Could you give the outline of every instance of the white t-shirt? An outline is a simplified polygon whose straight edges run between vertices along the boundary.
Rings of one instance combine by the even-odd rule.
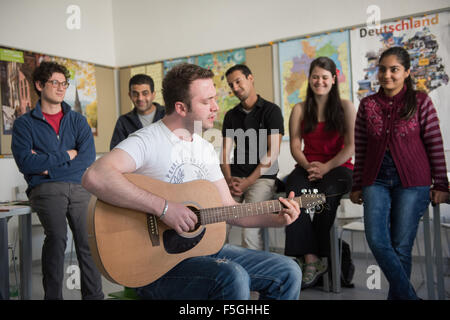
[[[189,142],[180,139],[160,120],[131,134],[115,147],[121,149],[128,153],[134,160],[136,164],[136,170],[134,173],[145,175],[158,180],[178,184],[200,179],[208,180],[212,182],[219,180],[223,178],[218,157],[212,145],[197,134],[193,133],[193,141]]]

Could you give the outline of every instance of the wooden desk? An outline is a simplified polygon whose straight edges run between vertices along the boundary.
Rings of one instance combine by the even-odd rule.
[[[20,298],[28,300],[31,299],[32,283],[31,275],[32,257],[31,221],[31,207],[24,205],[0,205],[0,299],[9,299],[9,269],[8,246],[8,232],[7,219],[8,217],[17,216],[19,217],[19,223],[20,273]]]

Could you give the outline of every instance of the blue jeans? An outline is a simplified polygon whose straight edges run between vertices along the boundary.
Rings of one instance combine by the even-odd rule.
[[[161,299],[192,300],[197,299],[208,300],[246,300],[250,298],[250,291],[258,291],[261,299],[275,299],[294,300],[299,298],[302,277],[301,268],[290,258],[277,254],[249,249],[227,244],[219,252],[213,255],[188,258],[177,265],[162,277],[148,285],[136,289],[138,295],[145,299]]]
[[[370,248],[389,283],[389,290],[388,299],[418,299],[410,280],[412,262],[411,255],[414,242],[417,232],[419,221],[424,211],[430,203],[429,186],[423,186],[403,188],[396,170],[384,167],[385,159],[379,174],[373,185],[363,188],[364,212],[364,220],[366,237]]]

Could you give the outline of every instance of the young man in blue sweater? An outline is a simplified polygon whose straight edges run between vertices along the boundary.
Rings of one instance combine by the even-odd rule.
[[[17,165],[28,184],[27,194],[33,209],[38,215],[45,232],[45,238],[42,250],[42,268],[45,299],[63,299],[62,290],[64,275],[64,257],[67,239],[67,219],[73,234],[77,256],[81,273],[81,293],[83,299],[103,299],[101,276],[92,259],[88,243],[86,223],[87,207],[91,195],[81,185],[81,178],[84,172],[95,159],[95,148],[91,130],[85,118],[80,114],[71,110],[70,106],[63,101],[68,85],[69,72],[64,66],[51,62],[43,62],[33,72],[33,80],[36,91],[40,97],[34,109],[14,121],[12,140],[12,152]]]

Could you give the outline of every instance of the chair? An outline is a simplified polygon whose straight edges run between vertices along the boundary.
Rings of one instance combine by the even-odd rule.
[[[363,233],[365,240],[365,232],[363,218],[363,214],[362,210],[358,212],[353,212],[350,210],[344,213],[343,210],[337,212],[337,222],[341,228],[340,236],[341,242],[340,241],[339,260],[339,266],[343,265],[342,264],[342,240],[344,232],[351,232],[351,246],[352,252],[354,248],[353,233]],[[367,244],[364,240],[364,249],[366,262],[366,266],[368,266],[368,255]],[[418,255],[421,256],[421,252],[417,237],[416,237],[415,246],[416,246]],[[420,270],[423,280],[424,278],[424,273],[422,264],[420,264]],[[349,199],[349,195],[347,194],[342,197],[342,200]],[[340,269],[336,271],[338,271],[340,276]]]
[[[448,234],[448,230],[450,230],[450,223],[443,223],[445,222],[441,223],[441,227],[444,229],[447,242],[448,254],[450,258],[450,243]]]
[[[28,198],[26,194],[27,185],[20,185],[15,187],[14,186],[15,201],[23,202],[27,202],[28,200]]]
[[[341,242],[340,243],[340,258],[339,256],[340,265],[342,265],[342,237],[344,232],[351,232],[351,245],[352,251],[354,247],[353,244],[353,234],[354,232],[358,232],[363,233],[365,242],[363,240],[366,259],[366,267],[368,267],[369,266],[368,261],[368,253],[367,246],[365,238],[365,231],[364,222],[362,221],[354,221],[349,223],[342,226],[342,229],[340,235]],[[414,244],[416,246],[418,255],[421,256],[421,252],[417,237],[416,238]],[[423,281],[425,279],[422,264],[420,264],[420,270]],[[422,285],[420,283],[419,287]],[[363,218],[360,219],[363,220]]]
[[[343,225],[340,233],[339,252],[339,266],[342,266],[343,252],[342,246],[343,242],[343,236],[344,232],[350,232],[351,236],[351,243],[350,250],[353,251],[354,249],[353,233],[362,233],[363,235],[363,240],[365,256],[366,264],[366,269],[369,265],[368,258],[368,253],[365,235],[365,230],[364,223],[365,222],[361,221],[364,218],[360,218],[360,221],[355,221]],[[339,275],[341,272],[341,270],[339,270]]]
[[[341,242],[340,243],[340,265],[342,265],[342,245],[343,233],[346,232],[350,232],[351,234],[351,245],[352,251],[354,247],[353,234],[355,232],[357,232],[362,233],[365,237],[365,233],[364,224],[362,221],[354,221],[342,226],[342,227],[340,235]],[[366,266],[368,266],[368,252],[367,248],[366,241],[364,241],[363,240],[366,259]]]
[[[270,250],[270,245],[269,232],[268,228],[262,228],[262,236],[263,246],[263,250],[269,252]]]
[[[340,252],[342,252],[342,248],[339,244],[339,237],[338,228],[346,224],[350,221],[360,220],[363,216],[362,212],[354,212],[350,210],[346,211],[342,201],[349,199],[349,193],[343,195],[341,199],[341,203],[336,214],[336,218],[332,227],[330,231],[330,251],[331,269],[331,273],[328,277],[324,277],[324,291],[330,291],[330,278],[331,276],[333,292],[339,293],[341,289],[341,285],[340,281],[341,277],[341,260],[342,260]]]
[[[444,230],[447,242],[447,245],[449,257],[450,257],[450,244],[449,240],[448,231],[450,228],[450,223],[441,223],[441,226]],[[445,292],[448,298],[450,295],[450,293],[446,290]]]

